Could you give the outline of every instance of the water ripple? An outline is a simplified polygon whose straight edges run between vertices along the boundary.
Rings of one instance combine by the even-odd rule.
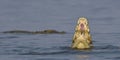
[[[7,39],[18,38],[17,36],[8,36],[4,37],[0,37],[0,39]]]

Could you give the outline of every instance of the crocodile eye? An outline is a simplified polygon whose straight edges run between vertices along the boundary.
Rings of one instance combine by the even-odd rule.
[[[87,25],[87,21],[85,24]]]
[[[72,43],[76,42],[74,41],[73,39]]]

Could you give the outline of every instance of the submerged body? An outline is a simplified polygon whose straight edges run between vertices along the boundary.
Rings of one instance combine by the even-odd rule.
[[[81,49],[87,49],[91,48],[92,42],[89,28],[87,19],[83,17],[81,19],[80,17],[77,23],[77,27],[76,25],[75,32],[73,38],[72,47],[71,45],[72,48]]]
[[[62,32],[54,30],[49,30],[37,31],[30,31],[18,30],[14,30],[12,31],[5,31],[2,33],[16,33],[17,35],[17,33],[30,34],[65,34],[67,32],[61,31]]]

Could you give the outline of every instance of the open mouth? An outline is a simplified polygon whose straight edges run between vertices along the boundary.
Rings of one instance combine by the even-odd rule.
[[[84,25],[82,22],[80,25],[80,30],[83,31],[85,30]]]

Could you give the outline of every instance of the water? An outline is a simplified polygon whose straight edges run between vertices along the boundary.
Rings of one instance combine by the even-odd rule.
[[[0,32],[12,30],[20,30],[37,31],[47,29],[54,29],[60,31],[65,31],[68,33],[66,34],[17,34],[6,34],[0,33],[0,60],[119,60],[120,58],[120,27],[119,29],[120,23],[120,9],[120,5],[119,0],[92,0],[43,0],[0,0]],[[74,32],[74,28],[76,24],[78,17],[81,17],[84,16],[88,18],[93,41],[94,47],[93,49],[86,51],[84,51],[74,50],[70,48],[71,42],[72,37]]]

